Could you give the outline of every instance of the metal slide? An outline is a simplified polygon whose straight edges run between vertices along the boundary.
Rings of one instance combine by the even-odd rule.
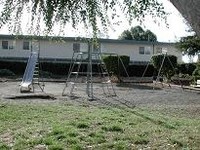
[[[25,71],[25,72],[23,76],[22,81],[20,85],[21,86],[20,90],[22,91],[22,88],[25,88],[26,90],[30,90],[30,87],[28,87],[32,84],[33,78],[33,76],[36,64],[38,60],[38,53],[36,52],[31,52],[31,56],[30,54],[28,61]]]

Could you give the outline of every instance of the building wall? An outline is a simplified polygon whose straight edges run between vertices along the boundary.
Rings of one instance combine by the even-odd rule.
[[[152,44],[130,44],[124,43],[126,44],[118,43],[103,43],[102,42],[101,47],[102,52],[113,52],[118,54],[119,55],[126,55],[130,56],[130,60],[133,62],[137,63],[142,62],[147,62],[151,60],[152,55],[159,53],[164,53],[162,52],[167,51],[167,54],[174,55],[177,57],[178,61],[178,62],[182,62],[182,56],[181,52],[177,50],[173,44]],[[139,51],[140,47],[143,47],[144,49],[144,53],[142,54],[141,55]]]
[[[157,50],[161,48],[162,48],[162,52],[166,51],[167,53],[167,54],[176,56],[177,58],[177,60],[179,63],[183,62],[182,57],[182,53],[177,49],[176,48],[174,44],[162,44],[158,45],[155,45],[154,48],[154,54],[158,53]]]
[[[148,45],[136,45],[130,44],[114,43],[103,43],[102,42],[101,47],[102,52],[110,52],[117,53],[119,55],[125,55],[130,56],[130,60],[133,62],[137,62],[141,61],[142,62],[146,62],[150,60],[152,53],[152,46]],[[143,47],[147,49],[149,48],[150,49],[150,53],[148,54],[139,54],[139,47]]]
[[[81,52],[84,52],[88,50],[88,44],[85,42],[76,42],[73,40],[69,40],[59,41],[44,39],[40,40],[40,43],[26,39],[12,39],[0,38],[0,57],[5,57],[24,58],[28,58],[32,49],[36,49],[37,50],[40,46],[40,58],[53,59],[71,59],[73,54],[73,44],[76,43],[80,43],[79,47]],[[173,44],[159,43],[142,42],[138,42],[122,41],[118,42],[118,40],[103,40],[101,41],[100,42],[100,51],[104,53],[116,53],[119,55],[125,55],[130,56],[130,58],[131,62],[136,63],[141,63],[148,62],[151,58],[152,55],[167,49],[168,54],[170,54],[174,55],[178,57],[178,61],[180,62],[182,61],[182,57],[181,52],[177,51]],[[8,49],[3,49],[2,46],[2,41],[8,41]],[[25,50],[23,46],[25,42],[29,42],[29,47]]]

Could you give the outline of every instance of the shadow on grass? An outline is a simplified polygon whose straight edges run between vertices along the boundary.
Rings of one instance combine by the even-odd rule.
[[[112,97],[112,100],[111,101],[107,99],[96,99],[95,101],[99,103],[95,106],[99,106],[99,104],[103,104],[103,106],[106,106],[120,109],[124,111],[126,111],[142,118],[149,121],[154,124],[157,125],[161,126],[168,129],[176,129],[176,126],[173,124],[169,123],[169,122],[164,120],[160,118],[156,118],[149,116],[151,115],[145,114],[139,111],[134,109],[135,108],[136,108],[135,104],[132,102],[116,96],[117,97]],[[94,103],[93,103],[88,104],[90,105],[96,105]]]

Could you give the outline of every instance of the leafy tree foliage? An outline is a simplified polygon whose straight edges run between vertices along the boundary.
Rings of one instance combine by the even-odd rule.
[[[129,40],[144,41],[150,41],[154,42],[157,41],[157,37],[154,33],[149,30],[144,31],[144,29],[140,26],[135,26],[137,27],[133,27],[129,30],[131,31],[127,30],[123,31],[119,38],[122,39]]]
[[[152,56],[152,63],[155,68],[155,70],[156,68],[158,72],[160,68],[161,68],[161,74],[167,78],[167,79],[171,79],[171,78],[175,73],[174,67],[178,66],[177,65],[177,57],[173,55],[167,55],[167,57],[163,56],[165,55],[163,54],[160,55],[156,55]],[[164,60],[162,68],[161,67],[163,59]]]
[[[197,81],[195,80],[200,80],[200,61],[198,64],[197,62],[196,68],[193,72],[192,74],[195,82]]]
[[[60,23],[63,27],[68,22],[72,23],[72,26],[76,28],[77,24],[84,23],[86,27],[90,28],[91,27],[95,36],[96,36],[100,25],[106,30],[110,22],[110,19],[115,19],[119,15],[118,13],[119,9],[126,15],[130,22],[136,18],[141,23],[147,14],[152,16],[152,18],[156,20],[157,17],[164,19],[166,22],[166,14],[164,10],[163,5],[157,0],[97,0],[0,0],[1,11],[0,12],[0,29],[4,25],[10,25],[10,29],[14,32],[19,32],[23,19],[23,15],[27,12],[27,16],[31,17],[31,27],[37,30],[41,30],[40,26],[43,21],[46,25],[46,29],[48,32],[52,30],[53,26],[57,23]],[[111,17],[109,16],[111,13]]]
[[[177,48],[179,48],[183,53],[188,55],[193,56],[199,53],[200,51],[200,37],[199,37],[195,35],[193,36],[182,37],[180,40],[177,44]]]
[[[120,39],[129,40],[133,40],[133,38],[131,32],[128,30],[124,30],[126,31],[123,31],[119,38]]]

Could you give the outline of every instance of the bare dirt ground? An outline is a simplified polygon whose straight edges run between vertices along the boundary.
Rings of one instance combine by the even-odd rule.
[[[136,107],[149,110],[156,111],[163,114],[178,115],[181,117],[198,117],[199,119],[200,113],[200,91],[187,90],[183,90],[183,89],[177,86],[172,86],[171,88],[165,85],[163,89],[160,84],[154,91],[151,84],[140,84],[132,83],[121,85],[113,84],[117,96],[110,96],[114,93],[109,92],[105,89],[105,93],[103,92],[102,85],[95,83],[94,86],[94,95],[95,99],[89,102],[86,92],[86,84],[82,83],[76,85],[74,91],[74,96],[72,97],[66,96],[62,96],[62,92],[65,86],[65,82],[45,82],[45,88],[44,93],[50,95],[56,98],[54,100],[50,99],[45,99],[37,97],[37,98],[32,97],[31,99],[26,98],[12,99],[8,99],[8,96],[22,95],[27,95],[27,93],[20,93],[20,88],[19,86],[20,82],[16,81],[8,81],[4,82],[0,82],[0,95],[1,99],[0,101],[5,102],[16,102],[20,101],[37,103],[42,102],[48,103],[55,102],[65,102],[74,103],[82,105],[108,106],[117,107],[132,108]],[[36,87],[35,93],[41,93],[38,87]],[[69,89],[66,89],[66,94],[69,94]]]

